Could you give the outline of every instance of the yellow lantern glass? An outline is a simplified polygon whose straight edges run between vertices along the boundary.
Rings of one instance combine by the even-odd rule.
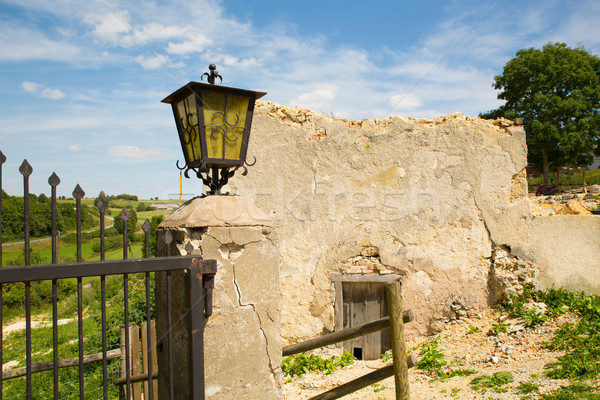
[[[207,158],[211,159],[232,160],[240,160],[246,125],[247,114],[250,98],[242,96],[206,91],[203,91],[202,95],[204,124],[205,128],[206,154]]]
[[[193,163],[201,158],[201,147],[196,98],[196,94],[190,94],[189,96],[185,97],[180,101],[176,103],[174,109],[180,132],[180,138],[186,162],[189,165]]]

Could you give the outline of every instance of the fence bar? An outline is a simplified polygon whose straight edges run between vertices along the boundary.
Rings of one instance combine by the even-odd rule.
[[[381,368],[340,386],[313,397],[308,400],[331,400],[338,399],[346,395],[350,394],[394,375],[394,366],[392,365]],[[405,363],[411,368],[417,364],[418,359],[413,353],[407,357]]]
[[[122,219],[123,223],[123,259],[127,259],[128,257],[128,249],[127,251],[128,243],[128,230],[127,223],[131,216],[131,214],[129,210],[125,207],[121,210],[119,217]]]
[[[57,195],[56,188],[60,181],[59,177],[54,173],[49,177],[48,182],[51,186],[51,201],[52,223],[52,263],[56,265],[57,261],[57,222]]]
[[[172,322],[172,310],[171,275],[171,271],[167,271],[166,275],[167,293],[167,315],[168,327],[169,327],[167,336],[168,342],[168,366],[169,388],[169,398],[174,400],[174,384],[173,373],[174,369],[173,364],[173,349]]]
[[[79,383],[80,399],[84,399],[84,367],[83,360],[84,356],[83,335],[83,303],[82,305],[83,291],[82,278],[78,276],[77,280],[78,296],[78,347],[79,355]]]
[[[362,325],[345,329],[292,345],[286,346],[282,349],[282,354],[284,357],[303,352],[330,345],[382,330],[390,327],[390,317],[384,317],[384,318],[366,323]],[[404,312],[402,316],[405,324],[414,320],[414,314],[412,310],[409,310]]]
[[[194,263],[189,274],[190,303],[189,324],[189,345],[190,375],[190,398],[196,400],[202,400],[205,398],[204,377],[204,337],[203,333],[204,327],[204,304],[202,270],[202,264]]]
[[[6,159],[5,155],[0,151],[0,269],[2,266],[2,210],[2,165],[5,163]],[[2,379],[0,379],[0,398],[1,400]],[[1,358],[2,352],[0,348],[0,363],[2,360]],[[1,344],[2,334],[0,331],[0,342]],[[0,294],[1,297],[1,291]],[[1,316],[1,311],[0,314]],[[0,373],[1,375],[1,370]]]
[[[153,400],[153,384],[151,376],[153,370],[152,345],[152,339],[151,307],[151,296],[150,289],[151,283],[150,279],[150,275],[147,271],[145,274],[146,298],[146,346],[147,362],[146,371],[148,371],[148,376],[147,389],[144,394],[145,399]],[[146,231],[146,241],[148,235]]]
[[[57,289],[57,280],[53,278],[52,283],[52,292],[53,322],[52,326],[53,332],[53,387],[54,399],[57,400],[59,399],[59,386],[58,363],[58,314],[57,310],[58,306],[57,304],[58,300]]]
[[[107,365],[108,361],[107,344],[107,333],[106,310],[106,276],[102,274],[101,279],[101,313],[102,335],[102,352],[103,374],[103,399],[108,400],[108,378]]]
[[[125,338],[126,360],[125,359],[126,379],[126,391],[127,399],[131,399],[130,370],[130,356],[129,358],[130,350],[129,313],[128,288],[128,274],[124,274],[123,277],[124,306],[124,321],[125,333],[124,331]],[[124,235],[126,232],[126,220],[123,221],[124,227]],[[124,249],[125,253],[128,250]],[[123,255],[126,256],[126,253]]]
[[[118,275],[132,273],[138,273],[189,269],[192,261],[197,258],[193,256],[169,257],[157,257],[149,259],[116,260],[104,261],[91,261],[83,263],[48,264],[29,266],[11,266],[2,268],[0,275],[0,283],[28,282],[34,281],[80,277],[93,277],[101,275]],[[203,265],[216,265],[216,262],[212,260],[203,260]]]
[[[408,378],[408,368],[406,362],[406,354],[404,338],[404,328],[402,314],[401,285],[399,281],[385,283],[385,288],[387,296],[388,307],[390,318],[390,331],[395,381],[396,400],[410,400],[410,394]]]
[[[82,189],[78,183],[73,192],[73,196],[76,200],[76,204],[77,236],[77,261],[82,263],[82,252],[81,250],[82,242],[81,211],[81,200],[85,194],[85,193]]]
[[[149,258],[149,236],[152,226],[149,220],[147,218],[144,223],[142,225],[142,229],[144,233],[145,243],[144,250],[145,248],[144,255],[145,258]]]
[[[31,283],[26,281],[25,286],[25,295],[26,317],[26,396],[27,400],[31,400],[32,375],[31,368],[32,360],[31,353],[32,353],[31,340]]]
[[[4,364],[3,361],[3,347],[1,344],[3,344],[3,334],[2,330],[3,322],[3,285],[0,283],[0,366]],[[2,400],[2,393],[4,376],[4,372],[2,367],[0,367],[0,400]],[[0,245],[0,253],[2,252],[1,247],[1,242]],[[0,262],[0,269],[1,267],[1,260]],[[1,194],[1,187],[0,192]]]
[[[100,215],[100,258],[103,262],[105,259],[105,212],[108,206],[107,201],[101,195],[95,205],[99,209]]]
[[[29,198],[29,177],[32,173],[33,169],[25,158],[19,169],[24,178],[24,253],[25,265],[30,265],[30,241]]]
[[[0,151],[0,268],[2,268],[2,203],[2,165],[5,163],[6,159],[5,155]],[[0,284],[0,327],[2,326],[3,320],[3,286],[4,285]],[[0,368],[0,400],[2,400],[2,394],[4,375],[1,366]],[[0,345],[0,365],[3,365],[3,346]],[[0,344],[3,343],[3,336],[2,329],[0,329]]]

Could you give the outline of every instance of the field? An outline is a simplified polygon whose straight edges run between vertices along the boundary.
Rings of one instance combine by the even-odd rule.
[[[583,186],[583,173],[560,173],[560,184],[569,184],[569,186],[560,187],[563,189],[572,189]],[[585,180],[587,186],[596,185],[600,185],[600,170],[594,170],[585,172]],[[543,179],[543,175],[536,175],[532,177],[528,177],[527,181],[528,181],[529,192],[534,192],[542,185]],[[556,184],[556,173],[550,173],[549,178],[549,182],[551,187]]]

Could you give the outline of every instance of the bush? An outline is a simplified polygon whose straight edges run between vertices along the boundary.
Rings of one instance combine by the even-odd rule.
[[[112,237],[105,237],[105,251],[108,251],[117,249],[122,247],[122,240],[115,236],[110,236]],[[98,241],[99,242],[95,242],[92,246],[92,251],[95,253],[100,253],[101,249],[101,243]]]

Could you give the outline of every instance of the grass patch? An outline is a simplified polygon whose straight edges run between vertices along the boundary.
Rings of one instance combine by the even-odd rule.
[[[325,359],[315,355],[309,355],[305,353],[302,353],[283,358],[281,366],[283,372],[287,377],[301,376],[309,372],[314,371],[321,372],[327,375],[335,372],[338,368],[350,365],[354,363],[355,359],[351,354],[346,351],[341,357],[335,356]]]
[[[474,390],[478,390],[483,391],[492,390],[496,392],[504,392],[507,390],[503,386],[514,381],[513,375],[510,372],[503,371],[494,373],[490,376],[488,375],[484,375],[476,377],[470,382],[471,388]]]

